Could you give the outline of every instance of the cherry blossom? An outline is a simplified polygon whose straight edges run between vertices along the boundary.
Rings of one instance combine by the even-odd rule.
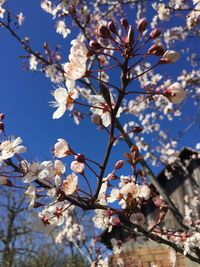
[[[172,50],[167,50],[162,57],[161,60],[165,60],[169,63],[175,63],[180,57],[180,53]]]
[[[11,158],[16,154],[18,154],[26,152],[26,147],[19,144],[23,143],[22,142],[22,139],[19,137],[15,138],[11,137],[11,138],[12,139],[3,141],[0,145],[0,163],[3,159],[4,160]]]
[[[35,162],[31,163],[30,163],[23,161],[22,163],[22,167],[25,173],[23,180],[26,183],[31,183],[36,180],[42,181],[44,184],[51,185],[53,181],[53,176],[54,178],[55,173],[52,167],[53,167],[53,162],[51,161],[44,161],[40,163]]]
[[[54,91],[53,95],[56,101],[55,102],[51,102],[51,104],[53,107],[57,107],[57,109],[53,114],[53,119],[58,119],[61,117],[62,117],[66,110],[72,111],[71,110],[73,109],[74,105],[74,101],[77,97],[78,99],[78,94],[77,90],[74,89],[73,91],[68,91],[64,88],[60,87]]]
[[[73,172],[78,173],[83,173],[84,171],[84,163],[76,161],[72,161],[71,164],[71,166],[70,167]]]
[[[103,96],[99,95],[92,95],[90,99],[91,102],[93,106],[91,109],[91,110],[94,115],[98,115],[100,116],[102,120],[102,124],[106,127],[107,127],[110,125],[111,121],[111,108],[106,102],[106,101]],[[121,106],[118,110],[116,117],[119,118],[122,111],[122,109]],[[111,99],[112,109],[115,107],[115,103],[111,95]]]
[[[112,230],[113,220],[112,215],[111,217],[111,212],[107,210],[98,210],[98,209],[95,211],[96,215],[92,218],[94,219],[92,219],[96,227],[103,230],[108,229],[108,233],[109,232]]]
[[[67,27],[64,21],[62,20],[61,20],[57,22],[56,27],[56,32],[62,35],[64,37],[62,38],[66,38],[70,33],[72,31],[68,28]]]
[[[78,180],[78,176],[74,173],[71,174],[66,177],[66,180],[63,181],[63,190],[66,195],[70,195],[74,193],[77,189]]]
[[[180,83],[176,82],[177,83],[173,83],[168,89],[164,91],[164,95],[174,104],[178,104],[182,102],[185,98],[187,94],[185,90],[182,87]]]
[[[72,46],[70,52],[69,58],[70,62],[64,64],[64,68],[66,81],[66,86],[70,87],[68,88],[71,89],[72,89],[74,84],[74,81],[79,79],[84,76],[86,71],[86,67],[87,55],[88,51],[86,47],[83,43],[76,39],[71,41]]]
[[[58,141],[54,146],[54,154],[57,158],[61,158],[66,157],[66,156],[71,154],[71,151],[66,140],[64,139],[58,139]]]

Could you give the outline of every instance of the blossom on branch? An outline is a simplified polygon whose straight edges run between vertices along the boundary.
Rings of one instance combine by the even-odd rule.
[[[180,57],[180,53],[176,51],[172,50],[167,50],[163,55],[161,59],[161,61],[166,61],[168,63],[175,63]]]
[[[91,102],[93,106],[91,109],[92,113],[100,116],[102,120],[102,124],[106,127],[108,127],[111,123],[111,114],[113,108],[114,110],[115,104],[114,100],[111,94],[111,103],[112,107],[109,106],[103,96],[99,95],[92,95],[90,99]],[[120,106],[116,115],[117,118],[120,117],[121,111],[122,113],[122,109]]]
[[[50,182],[53,181],[53,178],[55,174],[52,167],[53,166],[53,162],[51,161],[44,161],[40,163],[37,162],[29,163],[25,161],[22,161],[21,165],[25,173],[25,174],[23,178],[23,182],[27,183],[31,183],[36,180],[42,181],[43,183],[48,185],[52,183]]]
[[[164,96],[166,96],[170,101],[171,102],[174,104],[178,104],[182,102],[185,98],[187,94],[185,90],[182,87],[180,83],[176,82],[177,83],[173,83],[168,89],[164,91]]]
[[[73,173],[69,175],[68,175],[66,179],[66,180],[63,181],[63,190],[66,195],[72,195],[77,189],[78,180],[78,176],[74,173]]]
[[[76,39],[75,39],[71,41],[72,46],[70,50],[69,60],[70,62],[64,64],[64,68],[66,81],[66,86],[70,89],[72,90],[74,86],[74,81],[79,79],[83,77],[85,75],[86,69],[86,64],[88,51],[86,46],[83,43]]]
[[[67,27],[64,21],[62,20],[61,20],[57,22],[56,25],[56,32],[62,35],[64,37],[62,38],[66,38],[70,33],[72,31],[68,28]]]
[[[58,139],[58,141],[54,146],[54,154],[57,158],[61,158],[65,157],[69,155],[71,155],[71,151],[66,140],[62,139]]]
[[[67,91],[65,88],[59,87],[54,91],[53,95],[56,101],[52,101],[51,104],[53,107],[57,107],[57,109],[53,114],[53,119],[58,119],[61,117],[62,117],[66,110],[72,111],[71,110],[73,109],[74,105],[74,101],[77,97],[78,99],[78,92],[76,89]]]
[[[0,145],[0,162],[7,159],[11,158],[16,154],[18,154],[26,152],[26,147],[19,144],[23,143],[22,142],[22,139],[19,137],[15,138],[17,139],[12,138],[9,140],[3,141]]]

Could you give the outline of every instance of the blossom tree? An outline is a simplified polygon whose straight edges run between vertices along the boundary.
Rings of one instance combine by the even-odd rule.
[[[69,39],[73,28],[77,33],[77,37],[71,41],[71,49],[67,60],[61,53],[58,46],[53,50],[48,42],[43,43],[43,52],[34,51],[28,37],[22,39],[18,33],[18,29],[24,22],[24,14],[15,15],[8,9],[9,1],[0,1],[0,25],[7,30],[23,47],[25,51],[26,68],[31,71],[44,73],[55,85],[50,105],[53,109],[52,119],[57,120],[69,113],[77,125],[90,118],[91,126],[98,128],[98,135],[102,135],[107,141],[104,154],[101,161],[89,157],[86,153],[79,151],[62,136],[54,144],[52,161],[31,161],[25,159],[26,148],[22,143],[22,139],[7,136],[4,123],[4,113],[0,115],[2,136],[0,147],[1,185],[15,187],[22,183],[26,195],[30,200],[29,208],[35,208],[39,210],[36,220],[37,227],[50,234],[57,226],[62,230],[57,237],[61,243],[65,235],[69,234],[63,226],[72,224],[70,213],[78,207],[86,211],[94,211],[93,221],[96,228],[111,231],[114,226],[120,226],[136,238],[141,236],[169,246],[175,250],[184,254],[193,261],[200,263],[199,249],[200,239],[199,227],[190,220],[186,221],[157,179],[155,174],[160,165],[172,164],[177,158],[178,142],[187,131],[191,130],[193,125],[199,122],[199,84],[198,55],[188,47],[183,49],[188,40],[199,38],[200,4],[198,0],[161,1],[150,4],[145,1],[95,1],[91,3],[87,1],[71,0],[54,1],[42,0],[41,7],[44,11],[52,15],[56,26],[56,32]],[[188,98],[195,113],[189,123],[186,122],[175,139],[166,132],[166,125],[184,115],[186,103]],[[176,229],[164,231],[160,225],[164,220],[169,209],[180,227]],[[141,209],[152,200],[158,212],[158,216],[149,223]],[[78,244],[81,240],[82,226],[77,224],[73,238]],[[188,62],[188,69],[182,69],[178,63],[181,54]],[[175,79],[169,69],[177,63],[180,73]],[[91,258],[91,263],[98,259],[100,267],[102,263],[102,253],[97,254],[97,259]],[[136,10],[135,21],[130,17],[129,8]],[[178,41],[181,43],[180,51],[174,49]],[[120,153],[116,156],[114,147],[120,147]],[[70,170],[66,169],[65,163],[70,162]],[[90,256],[94,246],[90,245]],[[72,23],[72,28],[66,25]]]

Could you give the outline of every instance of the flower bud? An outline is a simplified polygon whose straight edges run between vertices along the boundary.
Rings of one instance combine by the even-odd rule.
[[[116,34],[117,32],[117,30],[115,25],[112,21],[108,23],[108,28],[112,33]]]
[[[5,119],[5,114],[4,113],[0,113],[0,121]]]
[[[123,160],[119,160],[115,165],[115,169],[120,169],[122,166],[123,168],[124,162]]]
[[[132,25],[130,25],[129,28],[127,36],[126,42],[132,46],[134,42],[134,30]]]
[[[130,221],[134,224],[142,226],[145,222],[145,218],[143,214],[141,213],[135,213],[131,215],[130,220]]]
[[[167,63],[173,63],[177,61],[180,57],[180,53],[172,50],[167,50],[164,54],[161,59],[161,61],[163,61]]]
[[[76,161],[83,163],[85,162],[85,156],[82,154],[77,154],[75,157]]]
[[[5,186],[12,187],[13,185],[11,181],[8,177],[2,176],[0,176],[0,185]]]
[[[100,116],[96,114],[93,114],[91,118],[92,123],[96,124],[97,125],[102,125],[102,120]]]
[[[93,51],[91,50],[89,50],[87,54],[87,57],[90,57],[94,55],[95,54],[93,49]],[[86,72],[87,74],[87,71]]]
[[[137,126],[135,127],[134,127],[132,131],[134,132],[132,133],[139,133],[143,130],[142,127],[138,126]]]
[[[55,60],[58,62],[62,59],[61,55],[57,53],[55,56]]]
[[[100,26],[98,30],[98,35],[103,38],[109,38],[111,34],[109,29],[105,26]]]
[[[93,40],[91,42],[90,40],[89,46],[94,50],[98,50],[102,48],[102,46],[97,42]]]
[[[49,46],[47,42],[43,42],[45,43],[43,45],[44,49],[48,49]]]
[[[121,24],[124,29],[126,30],[129,24],[127,20],[128,19],[122,18],[120,21]]]
[[[161,33],[160,29],[156,28],[157,29],[152,30],[150,34],[150,38],[154,39],[155,38],[159,37],[160,36],[162,32]]]
[[[180,83],[176,82],[177,83],[173,83],[168,89],[163,92],[164,96],[168,98],[170,102],[175,103],[173,104],[178,104],[182,102],[185,98],[187,94],[185,90],[182,87]]]
[[[0,132],[4,132],[4,127],[5,129],[4,124],[3,122],[0,122]]]
[[[42,206],[43,206],[45,205],[39,202],[34,201],[33,208],[38,208]]]
[[[156,56],[164,56],[162,55],[166,52],[165,51],[160,43],[156,44],[155,44],[150,47],[148,51],[149,54],[152,54]]]
[[[147,21],[146,18],[141,18],[143,19],[139,20],[137,27],[138,31],[141,33],[145,31],[147,27],[148,23],[147,25]]]

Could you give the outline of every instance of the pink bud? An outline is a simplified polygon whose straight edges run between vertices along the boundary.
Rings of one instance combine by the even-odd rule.
[[[92,123],[96,124],[97,125],[102,125],[102,120],[100,116],[96,114],[92,115],[91,119]]]
[[[129,28],[127,36],[127,38],[126,42],[132,46],[134,42],[134,30],[132,25],[130,25]]]
[[[104,26],[100,26],[98,30],[98,35],[103,38],[109,38],[111,34],[110,29],[109,31],[108,27]]]
[[[156,28],[157,29],[152,30],[150,34],[150,36],[152,39],[156,38],[160,36],[162,32],[161,33],[160,29]]]
[[[0,185],[5,186],[12,187],[13,185],[11,181],[8,177],[2,176],[0,176]]]
[[[0,121],[5,119],[5,114],[4,113],[0,113]]]
[[[180,53],[172,50],[167,50],[164,54],[161,59],[161,61],[164,61],[166,63],[173,63],[177,61],[180,57]]]
[[[120,21],[121,24],[124,29],[126,30],[129,24],[127,20],[128,19],[122,18]]]
[[[155,44],[150,47],[148,51],[149,54],[152,54],[156,56],[162,56],[165,52],[165,51],[160,43],[156,44]]]
[[[43,203],[37,202],[35,201],[33,205],[33,208],[38,208],[45,205],[41,204]]]
[[[0,132],[4,132],[5,126],[4,128],[4,123],[0,121]]]
[[[185,90],[182,87],[180,83],[176,82],[177,83],[173,83],[168,89],[163,92],[164,96],[168,98],[172,103],[177,104],[181,103],[185,98],[187,94]]]
[[[142,127],[138,126],[134,127],[132,131],[135,133],[139,133],[143,130]]]
[[[62,59],[60,54],[56,54],[55,56],[55,60],[58,62]]]
[[[147,21],[146,18],[142,18],[138,23],[137,28],[140,33],[144,32],[146,30],[148,23],[147,25]]]
[[[83,163],[85,162],[85,156],[82,154],[77,154],[75,157],[76,161]]]
[[[108,28],[112,33],[116,34],[117,32],[116,26],[113,22],[109,22],[108,24]]]
[[[98,50],[102,48],[102,46],[97,42],[93,40],[91,42],[90,40],[89,46],[94,50]]]
[[[119,160],[115,165],[115,169],[120,169],[122,166],[123,168],[124,162],[123,160]]]

